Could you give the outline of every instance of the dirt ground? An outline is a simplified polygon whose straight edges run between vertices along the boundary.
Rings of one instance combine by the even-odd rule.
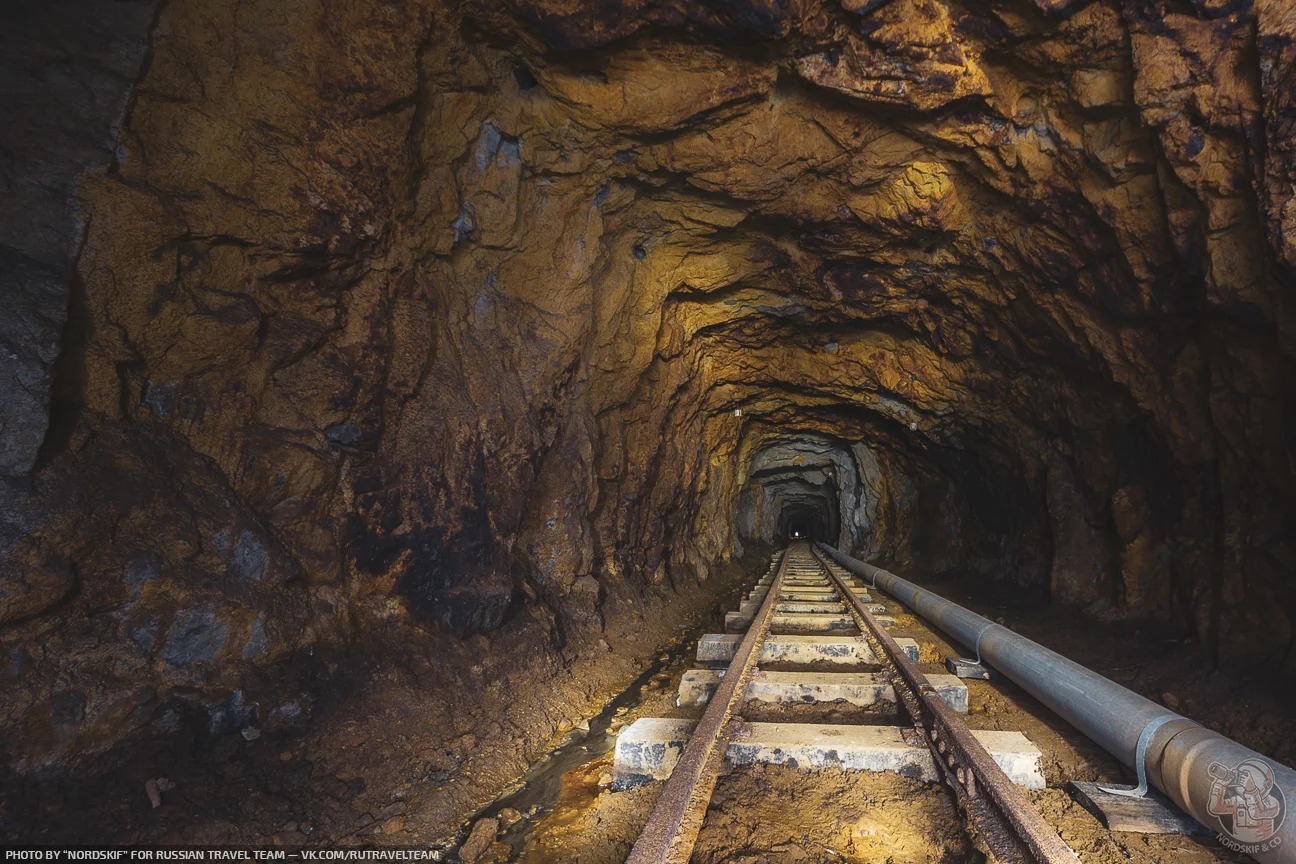
[[[674,706],[680,676],[692,666],[697,634],[719,629],[724,609],[737,604],[698,594],[695,609],[666,627],[656,620],[636,623],[634,657],[608,653],[609,663],[583,659],[554,676],[554,689],[527,703],[552,733],[536,739],[504,716],[456,716],[423,664],[332,671],[320,687],[348,687],[304,734],[175,739],[108,773],[9,790],[20,805],[3,816],[25,819],[26,839],[51,842],[93,837],[101,842],[399,846],[445,850],[444,860],[486,864],[621,864],[645,821],[662,784],[611,792],[611,748],[621,727],[643,716],[692,717],[701,712]],[[721,778],[693,860],[707,864],[773,864],[787,862],[980,862],[945,789],[889,774],[808,773],[776,766],[754,766]],[[1022,607],[969,598],[952,585],[930,585],[935,590],[1288,765],[1296,754],[1296,717],[1291,693],[1271,687],[1262,672],[1213,666],[1198,647],[1144,623],[1095,621],[1072,609]],[[1245,861],[1210,838],[1115,834],[1104,829],[1060,787],[1072,779],[1130,782],[1131,778],[1116,762],[1010,683],[969,681],[972,728],[1020,730],[1043,751],[1047,790],[1030,794],[1085,864],[1184,864]],[[863,711],[843,705],[776,707],[752,704],[744,714],[751,720],[898,723],[894,708]],[[918,639],[927,671],[944,671],[938,662],[957,650],[883,596],[898,621],[894,633]],[[143,789],[147,780],[164,776],[175,786],[162,791],[163,807],[152,809]],[[492,698],[510,700],[523,684],[514,673],[500,675]],[[484,790],[512,784],[509,794],[491,803]],[[476,810],[478,816],[454,830],[463,815]]]
[[[643,598],[628,597],[606,607],[602,624],[568,637],[560,652],[540,628],[519,625],[496,636],[468,639],[458,653],[424,651],[412,636],[380,656],[357,659],[347,645],[312,661],[317,702],[312,721],[298,730],[276,733],[254,729],[247,734],[206,734],[198,721],[178,719],[179,730],[113,752],[73,773],[21,778],[0,776],[0,842],[314,846],[396,846],[443,849],[456,843],[456,827],[563,742],[579,736],[586,719],[621,692],[669,646],[713,626],[739,592],[736,562],[708,583],[650,599],[669,608],[648,616]],[[155,809],[147,795],[152,781],[162,803]]]
[[[795,864],[799,862],[909,862],[927,864],[968,860],[970,848],[950,799],[939,787],[893,775],[831,771],[808,773],[759,764],[721,778],[693,855],[694,864]],[[573,776],[573,792],[536,831],[518,864],[623,864],[663,784],[656,784],[618,793],[598,791],[591,801],[579,792],[580,779]],[[610,758],[591,768],[610,770]],[[582,774],[588,784],[591,772]]]
[[[984,860],[964,831],[953,801],[943,788],[890,774],[814,773],[763,765],[730,772],[717,786],[693,859],[696,864],[780,864],[786,862],[955,862]],[[1017,607],[972,600],[950,585],[931,585],[936,590],[1132,688],[1290,765],[1296,743],[1296,717],[1290,694],[1267,686],[1265,677],[1242,670],[1214,667],[1198,647],[1146,623],[1096,621],[1073,609]],[[1001,679],[969,682],[971,728],[1019,730],[1042,750],[1047,789],[1028,794],[1085,864],[1188,864],[1249,861],[1208,836],[1148,835],[1108,831],[1061,788],[1071,779],[1132,783],[1131,773],[1012,683]],[[557,800],[527,827],[515,856],[495,858],[526,864],[621,864],[643,826],[662,783],[615,793],[605,786],[613,763],[606,751],[564,774]],[[883,723],[901,721],[893,710],[863,711],[843,704],[779,707],[753,704],[743,713],[748,719]],[[917,638],[925,671],[943,671],[943,657],[964,654],[880,592],[874,598],[887,604],[898,620],[893,634]],[[646,716],[698,716],[673,706],[680,673],[692,666],[686,659],[661,673],[652,692],[618,719],[618,725]]]

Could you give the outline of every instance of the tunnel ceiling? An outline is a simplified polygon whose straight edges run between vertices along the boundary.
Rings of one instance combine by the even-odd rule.
[[[136,679],[235,690],[251,672],[321,641],[409,626],[433,642],[515,626],[594,634],[610,591],[665,591],[712,577],[721,563],[775,537],[780,513],[817,514],[844,546],[922,571],[990,579],[1115,617],[1160,615],[1237,657],[1291,658],[1296,588],[1290,577],[1292,289],[1296,280],[1296,48],[1290,4],[1266,2],[1090,2],[506,0],[313,7],[257,1],[130,5],[131,19],[104,23],[125,69],[76,68],[92,98],[62,100],[67,126],[94,120],[100,137],[64,145],[25,191],[76,188],[66,214],[31,192],[39,218],[70,227],[18,251],[53,273],[3,337],[24,398],[7,401],[4,428],[24,430],[5,455],[1,633],[67,657],[93,653],[94,704],[108,705]],[[62,626],[52,609],[110,610],[104,632]],[[54,687],[61,666],[35,664],[31,692]],[[112,738],[74,725],[51,748]],[[52,140],[31,126],[30,151]],[[807,465],[835,466],[823,483]]]

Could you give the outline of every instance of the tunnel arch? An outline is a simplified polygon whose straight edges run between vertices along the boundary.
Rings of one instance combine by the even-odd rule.
[[[111,61],[66,63],[40,79],[90,96],[69,99],[8,87],[56,123],[8,125],[42,157],[14,180],[42,206],[13,208],[21,303],[0,338],[13,446],[0,454],[0,618],[27,701],[0,724],[30,766],[88,754],[151,730],[138,693],[188,693],[194,717],[233,694],[267,706],[291,692],[271,668],[296,676],[317,648],[416,647],[439,661],[497,629],[545,674],[673,609],[668,591],[728,577],[732,556],[802,528],[836,534],[841,549],[909,571],[1025,589],[1113,620],[1152,617],[1196,635],[1217,655],[1296,668],[1296,533],[1291,374],[1296,353],[1296,224],[1285,216],[1296,152],[1290,144],[1291,39],[1272,4],[1013,4],[960,4],[915,24],[959,74],[930,74],[905,40],[853,48],[898,4],[823,5],[635,2],[644,15],[604,16],[594,0],[405,4],[388,16],[315,8],[285,18],[274,4],[105,4],[104,16],[19,16],[55,29],[94,26],[57,44],[110,46]],[[454,662],[451,708],[475,713],[498,668]],[[41,39],[17,39],[15,56],[38,70],[48,61]],[[1201,87],[1161,86],[1183,64],[1202,65]],[[49,704],[85,702],[49,736]],[[748,5],[771,11],[769,21],[723,11]]]
[[[808,502],[789,502],[778,512],[776,536],[781,543],[787,543],[797,540],[806,540],[819,541],[833,544],[837,542],[838,526],[831,521],[825,508]]]
[[[882,490],[868,481],[876,472],[876,460],[865,445],[810,431],[771,430],[754,433],[760,440],[751,447],[741,468],[742,486],[736,502],[735,522],[739,544],[763,546],[780,545],[791,539],[794,528],[817,539],[854,548],[868,548]]]

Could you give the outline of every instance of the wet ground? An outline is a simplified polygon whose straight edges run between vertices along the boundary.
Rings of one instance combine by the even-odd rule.
[[[718,784],[692,861],[702,864],[781,864],[785,862],[959,862],[984,860],[965,831],[951,797],[942,787],[890,774],[804,771],[765,765],[729,772]],[[1095,621],[1065,608],[1027,608],[971,602],[952,586],[932,584],[932,588],[1138,691],[1290,765],[1296,730],[1291,695],[1266,688],[1264,679],[1214,667],[1195,645],[1146,624]],[[542,770],[542,782],[525,788],[483,815],[524,804],[535,814],[502,836],[508,843],[473,860],[477,848],[466,849],[469,862],[513,861],[519,864],[620,864],[629,852],[663,784],[655,783],[618,793],[609,788],[615,730],[641,716],[696,717],[700,711],[675,708],[675,692],[682,672],[691,667],[692,640],[645,676],[647,683],[618,703],[606,728],[600,718],[579,755],[569,748]],[[1186,864],[1248,861],[1208,836],[1148,835],[1108,831],[1063,790],[1070,779],[1132,783],[1130,772],[1010,682],[998,677],[995,681],[968,681],[971,728],[1019,730],[1041,749],[1048,789],[1027,793],[1085,864]],[[862,723],[901,722],[895,709],[861,709],[842,704],[786,707],[749,703],[746,719]],[[875,592],[898,619],[892,634],[917,638],[925,671],[943,671],[943,657],[964,654],[893,601]]]
[[[348,686],[354,694],[323,712],[306,734],[168,740],[102,775],[29,783],[6,799],[17,803],[1,816],[38,841],[417,847],[442,851],[446,861],[596,864],[621,864],[646,820],[661,783],[613,793],[611,751],[617,731],[640,716],[693,717],[698,711],[674,706],[680,676],[690,667],[698,635],[721,630],[724,610],[737,604],[701,595],[682,622],[631,620],[604,631],[608,638],[639,639],[637,667],[608,645],[605,665],[625,672],[572,663],[548,693],[530,693],[501,654],[502,674],[479,676],[497,683],[488,696],[504,706],[533,695],[527,711],[551,713],[556,736],[534,741],[505,715],[457,713],[432,670],[446,668],[445,658],[352,671],[333,669],[320,687]],[[781,767],[757,766],[721,778],[693,860],[710,864],[776,864],[780,862],[959,862],[980,860],[947,793],[940,787],[888,774],[809,773]],[[966,598],[954,584],[927,586],[1288,765],[1296,760],[1296,706],[1259,671],[1214,666],[1197,646],[1149,624],[1098,621],[1074,609],[1026,607]],[[1048,790],[1029,794],[1086,864],[1179,864],[1244,861],[1210,838],[1121,834],[1106,831],[1060,787],[1070,779],[1130,782],[1129,772],[1021,691],[1001,680],[969,683],[972,728],[1020,730],[1043,751]],[[900,722],[889,707],[868,712],[845,705],[777,707],[751,704],[748,720],[816,720],[820,722]],[[918,639],[929,672],[956,649],[878,593],[898,618],[894,634]],[[146,797],[146,782],[169,780],[156,810]],[[508,793],[490,804],[480,790],[510,785]],[[478,812],[456,832],[448,813]],[[645,654],[643,645],[674,644]],[[576,702],[590,706],[582,720]]]
[[[309,662],[316,702],[310,722],[290,731],[250,727],[212,735],[199,716],[179,719],[176,729],[118,747],[73,769],[22,777],[0,776],[0,843],[66,844],[70,843],[312,847],[397,846],[443,851],[457,844],[456,826],[522,777],[528,781],[516,814],[498,800],[492,810],[505,813],[506,840],[519,842],[540,806],[526,801],[556,800],[565,774],[599,749],[603,729],[637,693],[666,686],[652,670],[683,663],[687,639],[713,628],[739,591],[737,563],[718,568],[709,583],[605,598],[598,617],[575,629],[569,621],[558,645],[553,630],[521,619],[487,636],[433,642],[427,634],[374,626],[386,642],[380,656],[364,656],[352,645],[317,652]]]

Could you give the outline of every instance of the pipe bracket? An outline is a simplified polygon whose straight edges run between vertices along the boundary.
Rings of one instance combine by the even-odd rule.
[[[990,629],[996,626],[1000,626],[993,622],[989,622],[980,629],[974,641],[975,661],[970,658],[961,658],[961,659],[970,661],[978,666],[982,665],[981,652],[981,640],[985,633]]]
[[[1179,719],[1194,722],[1174,714],[1165,714],[1150,721],[1145,725],[1139,736],[1136,747],[1135,764],[1137,775],[1137,785],[1133,787],[1097,786],[1102,791],[1109,794],[1132,798],[1142,798],[1147,795],[1149,788],[1146,763],[1147,752],[1155,732],[1168,722]]]

